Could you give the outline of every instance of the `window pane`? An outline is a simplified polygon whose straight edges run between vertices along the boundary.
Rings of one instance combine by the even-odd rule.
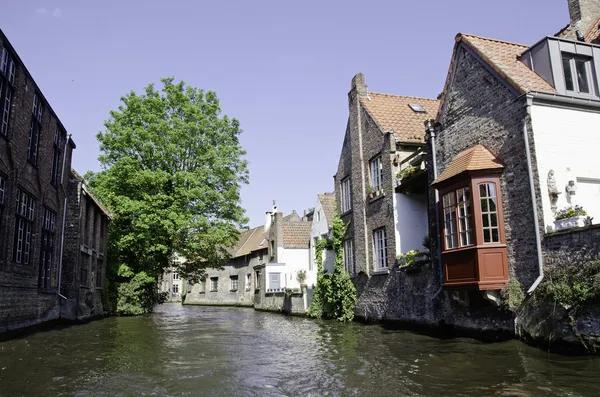
[[[499,240],[499,235],[498,230],[499,229],[496,228],[492,229],[492,242],[498,242]]]
[[[486,214],[484,214],[482,215],[483,227],[487,227],[491,226],[489,224],[489,216]]]
[[[488,212],[488,200],[484,198],[482,199],[481,200],[481,211],[484,212]]]
[[[494,198],[490,198],[489,201],[489,208],[490,212],[495,212],[496,210],[496,203]]]
[[[579,59],[575,61],[577,76],[577,81],[579,89],[579,92],[586,93],[590,93],[586,66],[587,62]]]
[[[491,221],[491,226],[493,227],[497,227],[498,225],[497,219],[497,215],[496,213],[492,213],[491,215],[490,213]]]
[[[485,184],[481,184],[480,187],[480,197],[487,197],[487,193],[486,186]]]
[[[566,88],[567,90],[574,91],[574,85],[572,72],[570,63],[570,59],[566,57],[563,57],[563,61],[562,59]]]
[[[489,229],[485,229],[483,230],[484,234],[484,242],[490,242],[490,231]]]

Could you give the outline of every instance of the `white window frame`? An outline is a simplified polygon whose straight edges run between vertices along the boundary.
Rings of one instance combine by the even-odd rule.
[[[252,277],[252,273],[247,273],[246,278],[246,284],[245,289],[246,291],[250,291],[251,289]]]
[[[218,277],[211,277],[210,280],[210,292],[218,292]]]
[[[342,209],[342,213],[344,213],[351,210],[352,209],[351,194],[351,186],[350,177],[347,177],[342,180],[341,185],[341,193]]]
[[[173,280],[179,280],[180,278],[178,273],[177,272],[173,272]]]
[[[269,273],[269,289],[280,289],[282,288],[281,283],[281,273]],[[277,276],[277,287],[275,288],[272,283],[274,279],[274,276]]]
[[[172,295],[175,296],[179,295],[179,285],[177,284],[173,284],[172,287]]]
[[[237,291],[239,287],[239,277],[236,275],[232,275],[228,278],[230,278],[230,291]]]
[[[379,155],[371,160],[369,164],[370,168],[370,187],[376,191],[382,190],[383,171],[382,168],[381,155]]]
[[[345,269],[347,270],[349,274],[354,274],[355,272],[353,240],[352,239],[348,239],[344,241],[343,252]]]
[[[387,269],[388,265],[387,258],[387,236],[385,228],[380,228],[373,231],[373,247],[374,251],[373,255],[374,261],[374,269],[375,271]]]

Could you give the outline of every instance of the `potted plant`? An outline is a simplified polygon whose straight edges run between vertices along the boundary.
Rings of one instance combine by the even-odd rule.
[[[297,273],[297,280],[301,286],[306,286],[305,282],[306,280],[306,271],[304,270],[299,270]]]
[[[582,227],[586,225],[587,213],[582,206],[576,205],[571,207],[565,208],[556,212],[554,224],[556,232],[557,231],[568,229],[576,227]]]
[[[396,259],[396,263],[398,264],[398,270],[402,269],[408,272],[420,271],[420,266],[428,261],[429,261],[429,253],[416,250],[411,250],[403,254],[399,254]]]
[[[416,171],[415,167],[411,165],[408,165],[408,166],[401,170],[396,174],[396,177],[397,185],[400,185],[402,180],[407,179],[408,179],[413,176]]]
[[[375,197],[376,193],[376,192],[372,186],[369,186],[368,191],[368,196],[371,200],[372,199]]]

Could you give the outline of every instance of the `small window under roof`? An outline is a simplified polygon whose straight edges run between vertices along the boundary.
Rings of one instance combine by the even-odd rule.
[[[410,103],[409,106],[414,112],[419,113],[427,113],[425,109],[419,104],[415,103]]]

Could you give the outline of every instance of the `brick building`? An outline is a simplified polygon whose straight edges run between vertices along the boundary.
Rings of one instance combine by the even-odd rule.
[[[107,239],[109,216],[108,212],[94,197],[88,190],[82,177],[72,170],[70,177],[65,244],[61,289],[63,296],[61,302],[61,317],[69,319],[83,319],[103,314],[104,310],[101,297],[106,275]]]
[[[364,77],[360,72],[353,78],[349,98],[349,117],[337,171],[334,177],[337,210],[344,222],[349,225],[344,246],[346,268],[368,276],[388,274],[398,254],[415,249],[421,249],[423,239],[427,233],[427,194],[426,179],[422,158],[424,143],[424,121],[435,116],[438,108],[438,100],[368,92]],[[402,170],[412,162],[413,175],[402,182]]]
[[[67,309],[66,300],[76,306],[86,300],[98,312],[99,290],[91,301],[71,291],[72,273],[81,266],[78,258],[66,253],[72,245],[84,238],[89,244],[81,246],[91,249],[88,266],[90,278],[86,284],[91,288],[102,281],[97,269],[103,267],[103,249],[106,239],[106,221],[102,230],[73,229],[73,225],[80,223],[79,216],[87,217],[82,224],[93,221],[100,214],[96,210],[89,212],[78,206],[85,201],[85,190],[80,179],[73,183],[71,160],[75,144],[5,35],[0,30],[0,332],[21,328],[64,317],[71,318],[74,312],[80,319],[90,314]],[[103,239],[103,243],[90,244],[98,239]]]
[[[76,146],[5,35],[0,30],[0,246],[0,331],[28,326],[59,317],[59,282],[61,275],[61,253],[64,241],[65,209],[67,205],[72,151]]]

